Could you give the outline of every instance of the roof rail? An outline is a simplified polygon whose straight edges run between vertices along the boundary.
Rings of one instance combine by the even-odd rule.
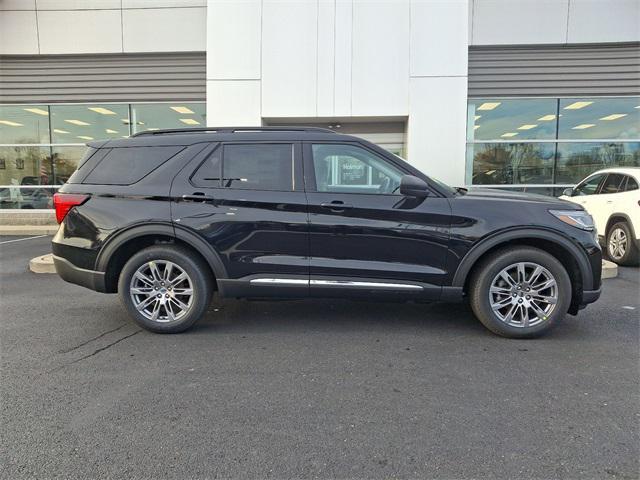
[[[151,130],[144,131],[133,134],[131,137],[135,137],[153,135],[176,134],[207,133],[226,133],[249,132],[257,132],[266,131],[285,132],[289,131],[298,132],[310,132],[337,133],[334,131],[326,128],[298,126],[264,126],[260,127],[206,127],[184,128],[171,129]]]

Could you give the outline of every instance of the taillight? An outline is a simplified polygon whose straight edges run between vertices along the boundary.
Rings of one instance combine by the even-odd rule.
[[[53,197],[53,201],[56,214],[57,223],[62,223],[68,212],[74,207],[83,204],[89,197],[90,195],[65,193],[55,193]]]

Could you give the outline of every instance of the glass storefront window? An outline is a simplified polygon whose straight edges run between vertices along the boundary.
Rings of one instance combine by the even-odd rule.
[[[131,104],[132,118],[132,133],[136,133],[142,131],[175,128],[202,127],[206,127],[206,105],[203,103],[174,103],[170,104]]]
[[[466,184],[518,185],[523,184],[574,184],[599,169],[622,166],[640,166],[638,155],[640,140],[640,97],[598,97],[594,98],[520,99],[469,99],[468,107]]]
[[[640,142],[594,143],[564,143],[560,142],[557,148],[556,183],[564,183],[573,184],[578,182],[597,170],[614,167],[640,167]]]
[[[0,146],[0,208],[26,208],[30,209],[51,208],[51,197],[54,189],[40,187],[53,184],[53,170],[48,147],[29,146],[25,147],[18,147]],[[32,184],[35,188],[29,188]],[[21,186],[27,188],[17,188]]]
[[[554,139],[556,134],[557,110],[557,99],[470,99],[468,103],[467,134],[467,141],[490,140],[509,140]]]
[[[130,122],[128,104],[85,104],[81,105],[50,105],[51,123],[51,133],[52,143],[84,143],[94,140],[125,137],[130,135],[129,126]]]
[[[638,97],[628,97],[626,98],[580,98],[560,99],[560,113],[558,139],[627,139],[636,140],[640,139],[640,110]]]
[[[58,186],[67,182],[85,153],[87,141],[127,137],[133,132],[163,128],[182,128],[192,126],[206,126],[205,102],[178,103],[130,104],[64,104],[44,105],[40,104],[0,105],[0,208],[52,208],[52,196]],[[22,146],[25,144],[35,144],[35,146]]]
[[[83,157],[88,148],[84,146],[77,146],[57,147],[55,146],[51,148],[51,157],[53,168],[55,184],[60,185],[66,183],[69,178],[77,168],[79,162]]]
[[[472,176],[467,183],[491,185],[506,184],[553,184],[553,172],[555,148],[552,143],[483,143],[481,144],[469,144],[468,149],[469,160],[472,166]]]
[[[17,106],[0,106],[0,144],[30,144],[49,143],[49,110],[47,105],[19,105]]]

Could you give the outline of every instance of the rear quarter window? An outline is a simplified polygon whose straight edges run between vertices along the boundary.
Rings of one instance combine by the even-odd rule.
[[[112,185],[129,185],[137,182],[185,148],[181,146],[161,146],[159,147],[138,147],[112,148],[108,152],[91,172],[87,176],[82,183],[89,184]]]

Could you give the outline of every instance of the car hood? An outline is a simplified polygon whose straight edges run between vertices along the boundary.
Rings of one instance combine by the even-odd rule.
[[[522,202],[540,204],[552,208],[563,208],[569,210],[584,210],[581,206],[568,201],[553,197],[536,194],[518,192],[514,192],[496,189],[471,187],[463,196],[471,200],[484,201],[482,200]]]

